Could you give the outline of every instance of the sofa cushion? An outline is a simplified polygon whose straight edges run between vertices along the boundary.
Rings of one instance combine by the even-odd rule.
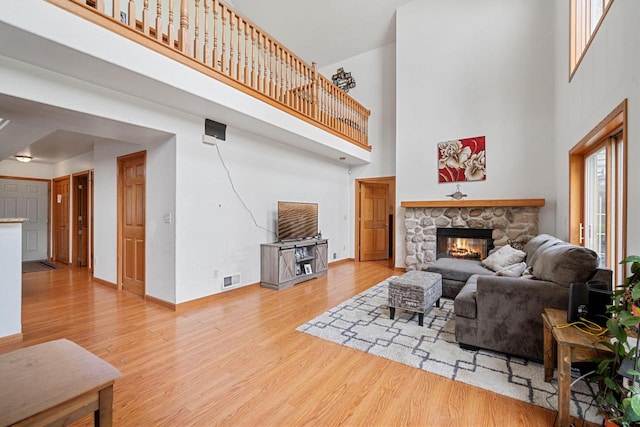
[[[546,249],[555,245],[567,243],[553,236],[546,234],[542,234],[535,237],[528,242],[525,246],[524,250],[527,254],[526,258],[526,262],[529,267],[533,268],[540,254]]]
[[[460,291],[454,300],[454,310],[456,317],[464,317],[472,319],[476,319],[477,313],[476,295],[477,287],[477,279],[478,275],[473,275],[468,280],[464,287]]]
[[[526,262],[519,262],[521,263],[514,264],[506,267],[496,272],[496,275],[500,276],[515,277],[521,277],[524,272],[527,268]]]
[[[591,277],[598,266],[598,256],[593,250],[579,246],[565,244],[553,246],[545,249],[539,256],[533,268],[533,275],[539,279],[553,282],[568,287],[572,283],[584,283]]]
[[[474,274],[493,275],[494,272],[482,266],[479,261],[453,258],[439,258],[436,262],[428,267],[428,271],[441,274],[444,279],[457,280],[455,281],[465,282]]]
[[[494,271],[499,271],[506,267],[522,262],[526,256],[525,252],[515,249],[508,245],[506,245],[491,254],[481,262],[482,265]]]

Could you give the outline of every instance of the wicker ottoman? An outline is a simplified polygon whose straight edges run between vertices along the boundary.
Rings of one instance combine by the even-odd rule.
[[[388,293],[388,303],[390,311],[390,319],[394,319],[396,308],[418,313],[419,317],[419,325],[423,327],[424,314],[429,312],[434,304],[439,307],[439,301],[442,294],[442,279],[441,274],[421,271],[410,271],[399,277],[394,277],[389,280]]]

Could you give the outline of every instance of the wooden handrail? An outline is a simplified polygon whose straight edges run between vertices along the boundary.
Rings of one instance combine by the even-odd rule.
[[[256,25],[218,0],[156,0],[155,12],[149,6],[149,0],[127,0],[125,5],[121,6],[121,0],[46,0],[149,47],[147,39],[152,40],[160,45],[156,50],[173,59],[178,52],[196,62],[185,61],[200,72],[204,66],[207,74],[227,83],[229,78],[234,86],[253,96],[309,122],[367,150],[371,149],[368,143],[368,119],[370,112],[351,97],[318,72],[315,63],[309,65]],[[174,3],[179,5],[179,20],[176,26],[174,20]],[[120,22],[121,7],[126,8],[127,23]],[[166,33],[163,28],[163,11],[168,9]],[[134,30],[136,36],[125,30]],[[155,13],[155,17],[150,18],[150,13]],[[138,12],[142,20],[136,19]]]

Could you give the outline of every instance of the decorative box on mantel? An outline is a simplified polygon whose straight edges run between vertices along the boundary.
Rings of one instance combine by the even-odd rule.
[[[405,208],[405,218],[404,223],[406,232],[405,239],[406,256],[405,260],[406,270],[423,270],[436,261],[436,236],[437,228],[476,228],[493,229],[492,236],[495,247],[505,246],[509,241],[518,242],[526,242],[538,234],[538,218],[539,208],[545,205],[545,199],[502,199],[498,200],[445,200],[423,201],[401,201],[401,207]]]

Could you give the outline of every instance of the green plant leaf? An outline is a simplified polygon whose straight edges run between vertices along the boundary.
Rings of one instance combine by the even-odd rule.
[[[635,422],[640,421],[640,395],[635,394],[630,398],[625,398],[623,401],[623,406],[625,409],[623,420],[631,422]]]
[[[635,255],[631,255],[620,261],[620,264],[626,264],[632,262],[640,262],[640,256]]]

